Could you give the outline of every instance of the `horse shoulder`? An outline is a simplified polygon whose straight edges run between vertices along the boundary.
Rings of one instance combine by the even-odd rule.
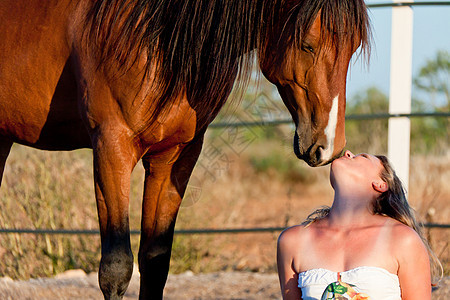
[[[2,110],[0,110],[1,130],[3,134],[11,136],[15,141],[33,145],[39,142],[43,128],[47,126],[55,98],[55,94],[71,51],[71,44],[68,37],[68,30],[72,9],[72,1],[45,2],[32,0],[28,1],[12,1],[6,0],[0,6],[0,38],[2,42],[0,46],[0,72],[3,84],[0,89],[0,98]]]
[[[149,121],[147,117],[143,123],[137,123],[137,127],[139,132],[139,137],[142,142],[142,144],[149,145],[149,150],[157,152],[164,148],[169,148],[180,145],[185,145],[193,140],[197,133],[197,118],[195,110],[190,105],[186,98],[183,97],[172,105],[167,112],[162,115],[157,117],[155,122]],[[139,129],[141,128],[146,128],[143,130]]]

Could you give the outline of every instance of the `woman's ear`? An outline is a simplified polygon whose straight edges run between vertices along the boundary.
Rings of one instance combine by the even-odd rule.
[[[381,193],[386,192],[388,190],[388,186],[387,183],[381,180],[380,181],[376,181],[372,182],[372,186],[374,189],[375,190]]]

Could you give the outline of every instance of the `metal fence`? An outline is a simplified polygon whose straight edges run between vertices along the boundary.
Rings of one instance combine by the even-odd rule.
[[[369,120],[384,119],[406,117],[410,118],[433,117],[450,117],[450,112],[420,112],[422,113],[399,114],[387,114],[389,113],[381,114],[368,114],[348,115],[344,118],[347,120]],[[210,124],[209,128],[235,127],[240,127],[263,126],[275,126],[285,124],[292,124],[292,119],[282,119],[278,120],[271,120],[267,121],[263,120],[259,121],[241,122],[231,123],[223,123],[219,122]]]
[[[217,229],[209,228],[185,229],[175,230],[175,235],[211,234],[228,234],[251,233],[261,233],[280,232],[287,227],[256,227],[254,228],[225,228]],[[0,228],[0,234],[21,234],[50,235],[99,235],[99,229],[34,229],[30,228],[26,229],[14,228]],[[346,116],[346,120],[364,120],[385,119],[399,117],[419,118],[424,117],[450,117],[450,112],[429,112],[427,113],[397,114],[372,114],[350,115]],[[291,124],[293,120],[287,119],[281,120],[262,121],[250,122],[224,123],[212,123],[209,128],[238,127],[265,126],[276,126],[284,124]],[[425,223],[421,225],[426,228],[435,229],[450,229],[450,224],[429,223]],[[140,234],[140,230],[131,230],[129,234],[136,235]]]
[[[413,2],[404,2],[386,3],[368,4],[367,7],[372,8],[381,8],[390,7],[409,6],[411,7],[416,6],[441,6],[450,5],[450,1],[417,1]]]
[[[279,232],[283,231],[287,227],[259,227],[255,228],[236,228],[214,229],[208,228],[200,229],[185,229],[175,230],[175,235],[183,235],[206,234],[227,234],[250,233],[262,233]],[[6,229],[2,228],[4,229],[0,229],[0,233],[5,234],[21,234],[50,235],[98,235],[100,234],[99,230],[94,229],[90,230],[66,229],[54,229],[56,230],[48,229]],[[427,223],[422,226],[426,228],[430,228],[450,229],[450,224]],[[139,235],[141,230],[131,230],[130,233],[132,235]]]

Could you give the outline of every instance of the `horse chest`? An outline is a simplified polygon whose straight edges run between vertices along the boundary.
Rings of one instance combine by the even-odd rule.
[[[147,148],[149,152],[157,152],[181,144],[185,144],[189,142],[194,138],[196,134],[197,120],[196,113],[190,106],[187,100],[183,99],[177,104],[172,106],[167,113],[160,116],[150,126],[146,126],[146,122],[137,122],[138,127],[149,127],[138,134],[142,145]]]

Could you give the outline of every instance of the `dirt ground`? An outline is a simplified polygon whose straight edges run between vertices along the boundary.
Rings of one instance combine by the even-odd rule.
[[[250,171],[244,168],[245,164],[235,163],[227,176],[219,176],[216,181],[193,181],[193,186],[201,187],[201,197],[185,197],[177,223],[182,228],[241,228],[264,227],[284,227],[298,224],[315,208],[325,204],[329,205],[332,198],[332,190],[328,183],[328,173],[324,169],[324,177],[318,172],[316,183],[310,181],[306,184],[285,183],[272,179],[272,175],[253,177]],[[187,242],[176,236],[172,259],[176,260],[176,251],[187,254],[177,259],[184,262],[181,271],[188,269],[194,271],[169,276],[165,291],[164,299],[173,300],[193,299],[198,300],[281,299],[275,265],[276,261],[276,240],[279,232],[272,233],[244,233],[233,235],[210,236],[206,235],[194,236]],[[97,273],[86,274],[83,270],[71,270],[52,278],[42,278],[18,281],[7,277],[0,278],[0,300],[68,299],[103,299],[98,283]],[[412,174],[425,174],[427,178],[417,177],[410,183],[413,206],[422,214],[420,219],[440,223],[448,223],[450,216],[448,201],[450,193],[449,186],[448,160],[436,160],[433,166],[434,174],[416,171]],[[432,237],[434,249],[444,265],[448,266],[448,248],[449,230],[434,229],[427,231],[427,237]],[[40,257],[29,255],[38,252],[32,244],[29,252],[10,257],[15,264],[29,270],[24,274],[36,274],[36,262],[42,262]],[[432,300],[450,299],[450,276],[441,281],[441,287],[433,292]],[[138,299],[139,291],[139,274],[135,273],[125,296],[125,300]],[[92,218],[85,217],[88,213],[84,210],[79,210],[82,214],[66,219],[83,220],[84,224],[70,224],[76,227],[87,226],[87,222],[97,223],[95,208],[92,208]],[[0,264],[8,265],[4,258],[9,254],[10,248],[0,249]],[[132,201],[131,209],[138,216],[141,209],[139,201]],[[423,163],[412,167],[419,169],[425,167]],[[94,240],[94,248],[99,249],[99,242]],[[179,270],[174,263],[170,270]],[[16,260],[27,256],[28,260]],[[23,223],[19,217],[17,225]],[[138,228],[138,222],[131,228]],[[30,241],[23,237],[20,241]],[[247,177],[254,180],[245,181]],[[46,214],[41,210],[40,215]],[[323,182],[327,184],[325,189]]]
[[[225,272],[202,274],[194,274],[190,272],[170,276],[166,285],[164,299],[171,300],[180,300],[187,299],[198,300],[209,299],[214,300],[263,299],[281,299],[279,291],[277,274],[242,272]],[[37,299],[41,300],[104,299],[98,287],[97,273],[86,274],[81,270],[71,270],[52,278],[43,278],[24,281],[14,281],[8,277],[0,278],[0,299],[7,300],[33,300]],[[441,283],[440,287],[433,292],[432,300],[438,300],[450,299],[450,277],[445,277]],[[139,274],[135,272],[133,276],[126,294],[124,300],[138,299],[139,289]]]

